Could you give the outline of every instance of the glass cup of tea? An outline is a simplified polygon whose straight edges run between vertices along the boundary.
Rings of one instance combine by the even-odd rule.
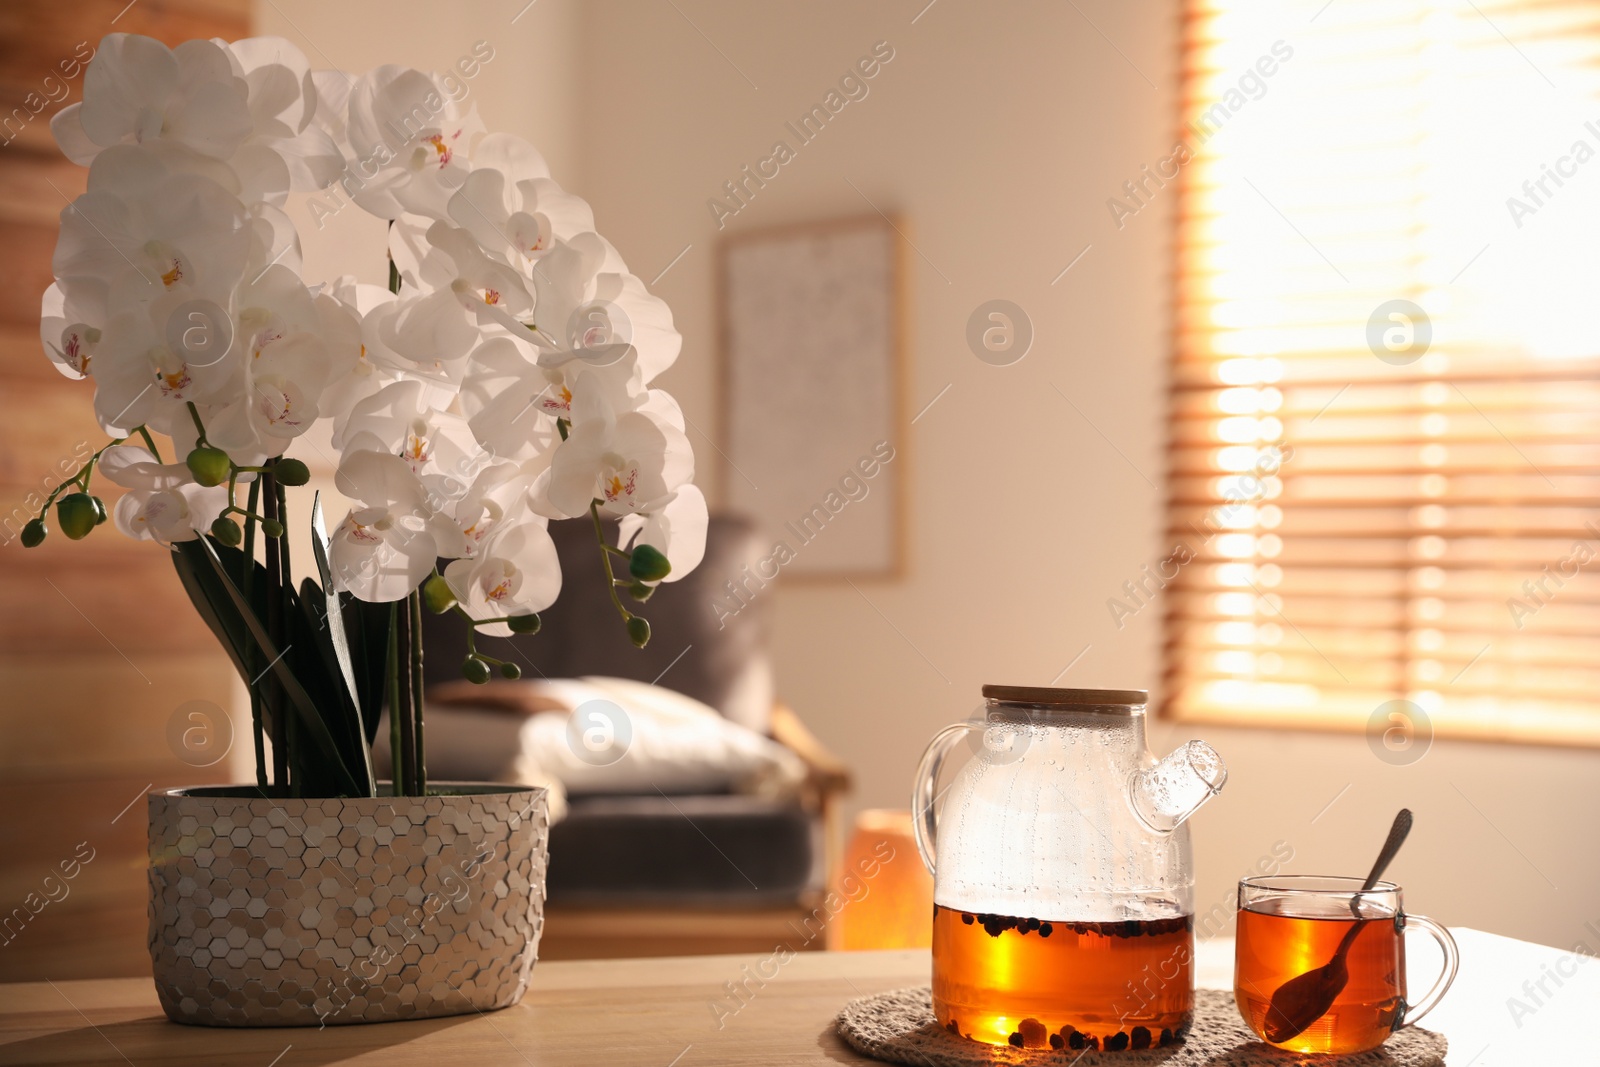
[[[1333,876],[1279,875],[1241,879],[1238,891],[1235,979],[1235,1000],[1246,1023],[1264,1041],[1292,1052],[1352,1054],[1376,1048],[1403,1025],[1415,1022],[1439,1002],[1456,975],[1460,956],[1450,932],[1433,920],[1404,913],[1400,886],[1382,881],[1363,891],[1363,879]],[[1442,976],[1420,1000],[1412,1004],[1407,997],[1404,930],[1409,926],[1422,927],[1439,943],[1445,960]]]

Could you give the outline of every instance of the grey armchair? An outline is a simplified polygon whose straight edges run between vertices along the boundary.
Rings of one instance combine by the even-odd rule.
[[[526,677],[616,676],[662,685],[702,701],[737,723],[767,734],[796,752],[809,768],[801,796],[777,800],[732,794],[674,795],[657,790],[635,795],[569,795],[567,817],[551,829],[548,915],[543,954],[546,958],[766,950],[792,936],[831,874],[837,800],[849,787],[849,771],[811,736],[795,714],[775,699],[769,651],[771,592],[746,585],[741,606],[728,592],[765,549],[749,520],[718,514],[711,518],[704,562],[683,580],[663,584],[639,612],[649,618],[655,636],[643,651],[632,646],[601,581],[599,551],[588,519],[551,524],[566,584],[537,636],[478,640],[482,651],[520,664]],[[467,646],[459,618],[429,616],[426,622],[426,683],[455,682]]]

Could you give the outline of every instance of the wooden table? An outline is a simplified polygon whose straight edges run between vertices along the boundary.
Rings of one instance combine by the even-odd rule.
[[[519,1006],[496,1013],[455,1019],[313,1029],[223,1030],[181,1027],[164,1021],[147,980],[119,979],[0,985],[0,1064],[56,1065],[130,1064],[136,1067],[281,1067],[349,1063],[404,1067],[595,1064],[607,1067],[707,1067],[711,1065],[784,1065],[862,1062],[834,1035],[831,1022],[843,1003],[856,995],[927,982],[929,963],[926,951],[867,953],[804,953],[789,958],[724,956],[665,959],[553,962],[536,966],[533,987]],[[1585,1045],[1600,1007],[1600,961],[1470,930],[1457,929],[1464,965],[1458,984],[1426,1024],[1451,1038],[1451,1067],[1600,1064],[1600,1046]],[[1196,984],[1220,989],[1231,986],[1232,941],[1217,939],[1199,946]],[[1436,972],[1436,959],[1418,940],[1412,962],[1413,988],[1419,992]],[[1536,1006],[1522,986],[1559,973],[1561,986],[1549,978]],[[1531,1009],[1514,1015],[1507,1002],[1515,996]]]

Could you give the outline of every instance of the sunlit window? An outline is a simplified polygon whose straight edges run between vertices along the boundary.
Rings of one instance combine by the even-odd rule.
[[[1600,744],[1600,362],[1600,2],[1484,0],[1189,0],[1185,23],[1183,124],[1166,170],[1181,173],[1168,531],[1181,565],[1166,584],[1169,710],[1179,717],[1271,725],[1368,728],[1399,752],[1420,733]]]

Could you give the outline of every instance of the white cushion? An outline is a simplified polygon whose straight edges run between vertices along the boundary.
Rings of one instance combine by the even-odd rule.
[[[517,684],[565,709],[532,714],[461,704],[428,704],[425,715],[425,757],[430,780],[512,782],[550,787],[552,820],[565,812],[565,794],[686,794],[734,792],[767,796],[792,795],[805,776],[805,764],[795,753],[772,740],[721,716],[710,706],[669,689],[626,679],[591,676],[578,679],[525,680]],[[387,726],[381,724],[372,758],[379,777],[389,765]]]

